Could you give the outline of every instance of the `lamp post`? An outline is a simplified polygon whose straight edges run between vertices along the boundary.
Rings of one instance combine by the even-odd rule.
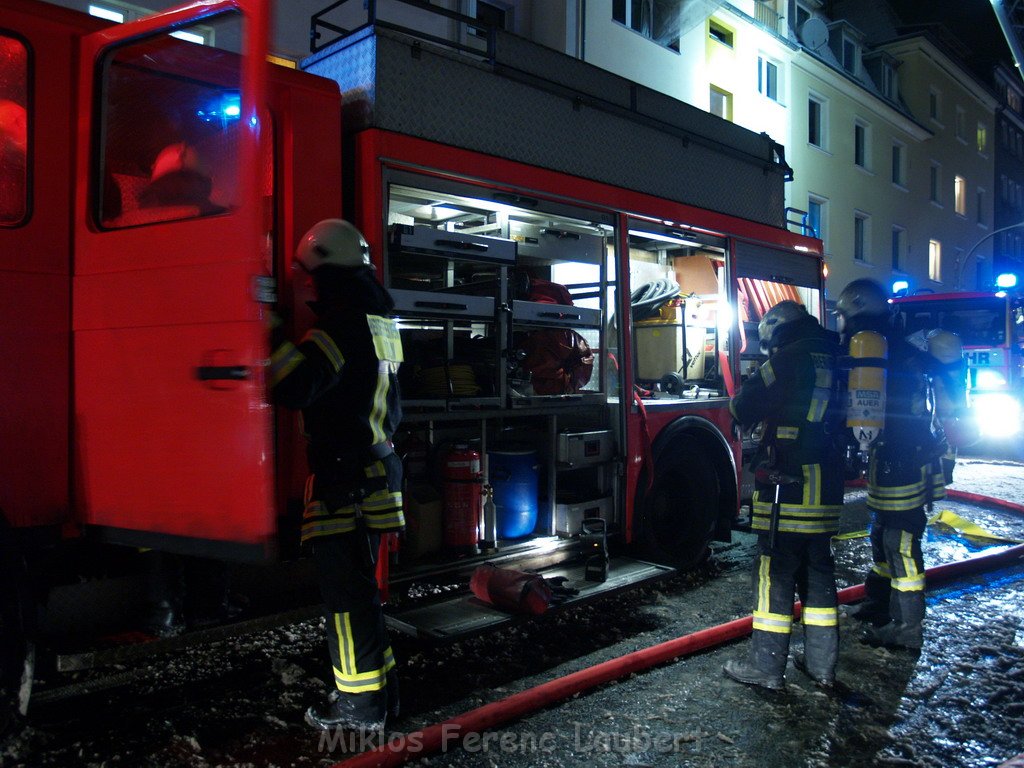
[[[978,247],[988,239],[1006,231],[1020,227],[1024,227],[1024,221],[998,228],[988,233],[978,240],[963,256],[955,265],[955,279],[954,286],[957,291],[962,290],[962,278],[964,269],[971,256]]]

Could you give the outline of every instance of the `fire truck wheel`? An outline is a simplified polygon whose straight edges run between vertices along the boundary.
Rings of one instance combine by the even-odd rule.
[[[720,488],[718,476],[712,463],[704,451],[694,443],[685,442],[662,454],[656,462],[652,486],[639,502],[634,541],[637,555],[644,559],[686,570],[700,564],[707,555],[718,515]]]

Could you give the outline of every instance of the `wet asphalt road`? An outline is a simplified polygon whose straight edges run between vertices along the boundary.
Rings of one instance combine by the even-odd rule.
[[[457,766],[993,766],[1024,750],[1024,566],[1019,565],[929,590],[926,646],[920,656],[871,648],[857,641],[861,626],[843,618],[838,692],[826,695],[790,666],[785,692],[773,693],[737,685],[720,674],[723,661],[744,654],[747,640],[669,663],[548,708],[461,747],[454,736],[446,753],[419,758],[418,765]],[[332,742],[310,733],[300,717],[304,708],[319,701],[326,672],[318,626],[312,621],[161,659],[131,688],[42,710],[17,737],[0,748],[0,766],[208,766],[225,765],[326,766],[342,760],[362,745],[350,736]],[[393,642],[403,676],[404,715],[387,731],[394,738],[567,673],[749,613],[752,537],[740,534],[696,573],[436,651],[399,637]],[[1024,465],[967,461],[958,466],[956,487],[1024,503]],[[941,526],[932,526],[925,539],[927,565],[964,558],[1002,544],[968,538]],[[1024,539],[1024,517],[951,502],[941,505],[1003,537]],[[837,543],[838,577],[841,587],[861,581],[870,557],[866,538]],[[868,521],[861,494],[850,494],[843,520],[844,530],[862,530]]]

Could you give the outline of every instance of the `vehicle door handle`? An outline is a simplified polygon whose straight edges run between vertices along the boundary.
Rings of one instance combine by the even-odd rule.
[[[247,366],[239,365],[231,366],[200,366],[196,368],[197,378],[201,381],[218,381],[223,380],[236,381],[244,380],[249,378],[250,373]]]

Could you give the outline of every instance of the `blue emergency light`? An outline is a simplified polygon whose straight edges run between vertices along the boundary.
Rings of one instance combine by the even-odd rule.
[[[217,122],[226,123],[230,121],[239,119],[241,115],[240,94],[236,92],[231,92],[222,95],[203,109],[197,110],[196,115],[205,122]]]
[[[909,282],[906,280],[897,280],[892,283],[892,295],[897,296],[906,295],[909,291]]]
[[[1002,273],[996,277],[996,284],[999,289],[1007,289],[1016,287],[1018,280],[1017,274],[1012,273]]]

